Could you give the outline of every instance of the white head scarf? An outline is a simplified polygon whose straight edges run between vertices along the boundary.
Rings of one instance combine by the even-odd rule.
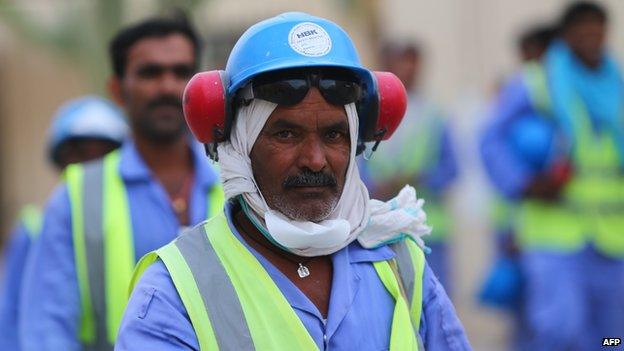
[[[420,236],[429,233],[430,229],[425,224],[426,216],[422,209],[423,200],[417,200],[414,189],[410,187],[403,189],[398,197],[387,203],[375,200],[370,200],[368,192],[360,177],[355,158],[358,128],[359,123],[355,103],[345,105],[351,142],[349,163],[342,193],[336,206],[327,219],[317,223],[292,220],[269,208],[254,179],[249,155],[253,146],[266,122],[277,105],[263,100],[255,99],[249,105],[241,107],[238,111],[229,141],[219,144],[218,149],[221,177],[227,199],[242,195],[250,209],[257,225],[264,235],[269,235],[271,240],[295,254],[302,256],[316,256],[327,255],[342,249],[357,238],[364,247],[376,247],[404,236],[410,236],[423,246]]]

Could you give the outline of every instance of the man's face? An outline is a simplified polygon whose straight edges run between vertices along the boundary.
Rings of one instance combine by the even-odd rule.
[[[77,138],[65,141],[60,145],[57,153],[58,155],[58,162],[57,166],[61,170],[65,169],[69,164],[80,163],[85,162],[99,158],[116,149],[120,144],[107,140],[92,138]]]
[[[184,133],[186,129],[181,103],[183,91],[195,68],[194,48],[191,41],[181,34],[173,34],[163,37],[152,37],[143,39],[137,42],[128,51],[126,70],[124,76],[114,78],[113,85],[117,84],[118,89],[113,88],[113,94],[118,102],[126,109],[133,132],[148,140],[163,143],[168,143],[178,140]]]
[[[407,90],[410,91],[415,88],[416,88],[420,81],[421,62],[419,56],[409,53],[394,54],[394,57],[388,59],[388,70],[396,75],[402,82]]]
[[[602,58],[604,46],[606,38],[606,25],[602,20],[589,18],[570,26],[566,31],[564,37],[571,49],[584,63],[590,67],[598,67]]]
[[[350,156],[350,138],[348,121],[344,107],[331,105],[325,101],[316,88],[311,88],[304,100],[295,106],[277,106],[267,121],[253,147],[250,155],[253,173],[258,186],[269,207],[280,212],[291,219],[318,222],[324,220],[330,214],[337,204],[343,189]]]

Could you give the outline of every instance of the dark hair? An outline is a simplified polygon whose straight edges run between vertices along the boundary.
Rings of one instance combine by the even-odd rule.
[[[419,44],[412,42],[403,42],[389,41],[384,43],[381,47],[381,55],[389,57],[406,56],[412,56],[418,58],[422,55],[422,49]]]
[[[594,2],[580,1],[571,4],[567,7],[562,16],[559,25],[561,30],[565,30],[574,25],[586,20],[597,20],[604,23],[608,22],[608,16],[606,10],[600,5]]]
[[[546,48],[555,37],[557,33],[557,31],[555,27],[548,25],[541,25],[530,28],[521,34],[517,41],[517,45],[519,49],[521,49],[526,46],[533,44]]]
[[[109,47],[109,52],[112,64],[114,74],[119,77],[123,77],[126,69],[128,52],[135,43],[146,38],[159,37],[164,37],[173,34],[180,34],[186,37],[190,40],[194,47],[195,65],[198,66],[200,57],[201,45],[198,35],[186,18],[178,16],[178,18],[171,19],[167,18],[154,18],[143,21],[121,30],[111,41]]]

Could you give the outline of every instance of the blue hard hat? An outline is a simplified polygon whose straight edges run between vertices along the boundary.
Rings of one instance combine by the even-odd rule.
[[[519,262],[511,257],[500,256],[493,264],[488,275],[482,285],[478,294],[479,301],[485,305],[507,309],[515,309],[521,301],[522,291],[524,283],[522,274]]]
[[[554,136],[555,136],[555,126],[552,120],[537,114],[527,114],[512,123],[509,135],[512,148],[515,153],[520,159],[524,161],[535,171],[542,170],[546,167],[551,154]]]
[[[371,93],[375,88],[372,73],[361,64],[357,51],[351,39],[343,29],[331,21],[300,12],[288,12],[260,22],[252,26],[242,35],[233,48],[226,65],[226,72],[229,78],[228,96],[231,96],[251,79],[260,74],[283,69],[330,66],[344,68],[350,70],[362,80],[365,93]]]
[[[49,131],[48,144],[48,149],[51,160],[54,160],[59,147],[67,140],[80,138],[91,138],[111,141],[120,144],[124,141],[128,134],[128,127],[123,113],[118,107],[108,100],[97,96],[84,96],[70,101],[62,105],[57,111],[54,117]]]

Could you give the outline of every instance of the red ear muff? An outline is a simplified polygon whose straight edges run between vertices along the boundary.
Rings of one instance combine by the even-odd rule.
[[[183,109],[185,118],[188,125],[194,135],[201,143],[208,144],[225,141],[224,129],[228,106],[226,92],[228,83],[225,71],[217,70],[202,72],[195,74],[187,84],[183,96]]]
[[[373,73],[376,80],[378,103],[378,114],[373,133],[373,141],[380,141],[389,139],[398,127],[405,114],[407,106],[407,94],[404,86],[398,77],[392,73],[375,71]]]

